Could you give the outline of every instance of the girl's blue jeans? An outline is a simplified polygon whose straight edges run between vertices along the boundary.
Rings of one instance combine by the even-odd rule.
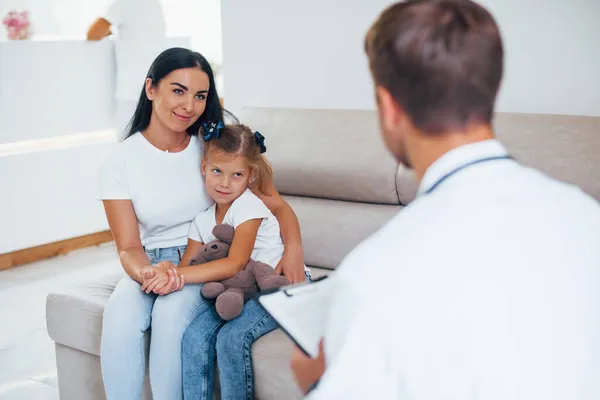
[[[184,399],[212,400],[216,358],[219,370],[221,395],[222,400],[250,400],[254,398],[254,380],[251,353],[251,345],[260,337],[278,328],[277,324],[255,300],[251,300],[244,305],[241,315],[231,321],[227,322],[220,318],[213,307],[197,316],[187,329],[183,337],[182,351]],[[306,272],[306,278],[310,281],[310,273]]]

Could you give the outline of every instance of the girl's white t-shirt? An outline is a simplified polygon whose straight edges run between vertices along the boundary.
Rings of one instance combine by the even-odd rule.
[[[284,250],[284,245],[281,237],[279,224],[276,218],[261,200],[248,189],[232,203],[225,216],[222,223],[230,225],[235,229],[244,222],[254,219],[262,219],[257,235],[251,258],[256,261],[262,262],[275,268],[283,256]],[[213,204],[211,207],[197,215],[190,226],[189,233],[189,238],[198,242],[207,243],[216,239],[212,232],[213,228],[217,225],[216,218],[216,204]]]
[[[99,174],[99,200],[131,199],[137,218],[142,244],[148,249],[173,247],[187,244],[187,238],[190,224],[194,217],[211,205],[214,201],[207,195],[201,173],[201,162],[203,143],[197,136],[192,136],[188,146],[181,152],[169,153],[154,147],[142,134],[138,132],[117,145],[102,163]]]

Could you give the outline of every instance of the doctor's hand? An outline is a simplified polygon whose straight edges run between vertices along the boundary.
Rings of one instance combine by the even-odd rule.
[[[293,348],[291,363],[291,368],[294,374],[297,384],[303,393],[306,394],[313,385],[321,378],[325,371],[325,356],[323,344],[323,340],[320,341],[318,358],[314,359],[308,356],[296,346]]]

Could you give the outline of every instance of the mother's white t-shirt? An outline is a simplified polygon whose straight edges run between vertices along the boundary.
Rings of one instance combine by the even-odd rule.
[[[99,200],[131,199],[137,218],[142,244],[149,249],[186,245],[190,223],[198,214],[212,205],[213,200],[207,195],[201,173],[201,162],[203,143],[197,136],[192,136],[188,146],[182,152],[168,153],[153,146],[139,131],[116,146],[101,165],[99,177]]]

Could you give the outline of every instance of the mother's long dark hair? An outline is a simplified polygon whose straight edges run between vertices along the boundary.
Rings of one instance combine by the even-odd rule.
[[[215,85],[214,75],[211,67],[208,61],[199,53],[183,48],[175,47],[163,51],[153,62],[146,77],[151,79],[154,86],[158,85],[163,78],[174,70],[198,67],[208,75],[210,85],[206,101],[206,106],[203,113],[194,124],[187,129],[188,134],[193,135],[197,134],[203,122],[217,122],[223,120],[223,111]],[[145,130],[149,125],[152,112],[152,101],[146,96],[145,85],[143,86],[134,114],[126,130],[127,133],[125,139],[138,132]]]

